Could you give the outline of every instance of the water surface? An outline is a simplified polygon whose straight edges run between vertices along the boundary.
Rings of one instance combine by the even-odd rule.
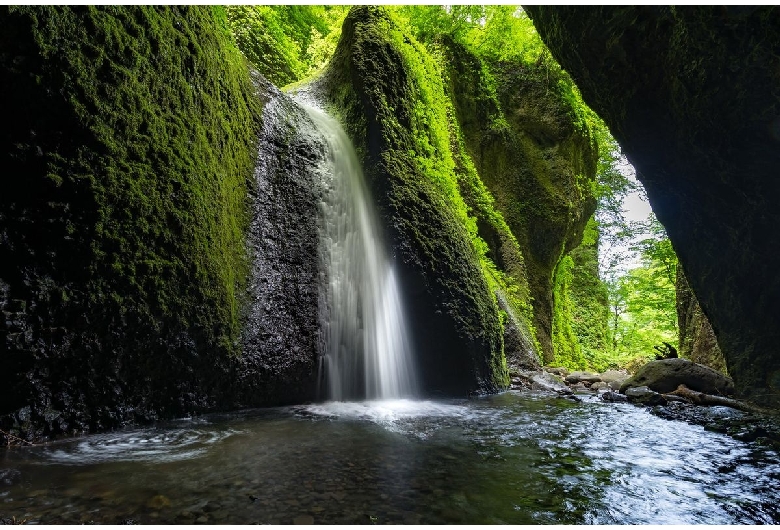
[[[780,459],[775,452],[685,423],[663,419],[633,405],[604,403],[588,396],[579,404],[550,395],[510,392],[473,400],[336,402],[262,410],[178,421],[155,428],[130,430],[63,441],[40,447],[3,449],[0,455],[0,516],[42,523],[121,522],[129,519],[141,523],[419,523],[722,524],[778,522]]]

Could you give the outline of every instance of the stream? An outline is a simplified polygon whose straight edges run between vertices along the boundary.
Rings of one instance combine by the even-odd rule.
[[[780,456],[774,451],[684,422],[662,419],[634,405],[606,403],[584,394],[579,404],[548,393],[511,392],[470,400],[329,402],[184,419],[159,425],[53,442],[44,446],[0,449],[0,518],[46,524],[111,523],[272,523],[536,524],[736,524],[780,522]],[[741,413],[716,407],[706,413],[721,417]]]

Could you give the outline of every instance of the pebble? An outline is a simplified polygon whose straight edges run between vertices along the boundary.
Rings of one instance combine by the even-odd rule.
[[[204,515],[199,517],[196,520],[197,523],[203,524],[208,523],[209,519],[207,516]]]
[[[170,506],[171,502],[169,498],[163,495],[156,495],[150,499],[147,503],[147,507],[160,510],[159,509]]]

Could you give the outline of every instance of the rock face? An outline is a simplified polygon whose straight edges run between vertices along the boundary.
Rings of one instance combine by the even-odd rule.
[[[486,392],[508,387],[509,381],[502,349],[502,332],[496,300],[488,285],[466,226],[465,207],[450,178],[454,171],[444,96],[440,79],[425,53],[398,29],[381,8],[354,7],[343,24],[342,36],[328,70],[318,88],[333,105],[361,157],[367,180],[387,230],[407,310],[407,322],[411,325],[423,387],[434,393],[461,395],[471,392]]]
[[[679,345],[679,352],[682,357],[715,369],[722,373],[727,374],[725,360],[719,346],[713,329],[697,300],[686,279],[682,270],[678,267],[675,287],[676,291],[678,326],[680,336]]]
[[[254,186],[250,197],[251,213],[248,242],[252,266],[249,280],[247,312],[243,324],[243,355],[231,367],[232,394],[229,399],[236,406],[253,406],[297,402],[314,399],[317,386],[320,329],[319,312],[320,278],[319,237],[319,206],[324,194],[321,167],[327,153],[326,143],[304,111],[261,76],[254,75],[260,99],[264,102]]]
[[[604,119],[636,168],[656,214],[668,232],[686,276],[715,332],[740,396],[766,404],[780,405],[780,274],[780,230],[780,212],[775,203],[780,191],[777,169],[780,165],[780,109],[775,88],[780,85],[780,29],[777,6],[691,7],[632,6],[612,7],[557,7],[529,6],[527,10],[552,53],[576,81],[586,102]]]
[[[555,89],[548,86],[549,78],[544,69],[518,63],[483,64],[460,45],[449,43],[446,48],[449,80],[455,111],[461,124],[466,147],[480,176],[495,198],[497,208],[504,214],[507,224],[519,243],[524,257],[523,267],[528,280],[533,305],[536,334],[543,351],[544,363],[555,362],[552,337],[554,316],[553,279],[556,267],[565,254],[580,244],[586,223],[595,210],[596,204],[591,188],[585,183],[595,179],[597,149],[588,129],[577,127],[573,107]],[[491,76],[492,83],[485,82],[486,72]]]
[[[734,385],[731,379],[708,367],[694,363],[685,359],[675,358],[649,362],[637,371],[635,375],[623,382],[620,388],[620,393],[626,393],[628,389],[645,386],[658,393],[665,393],[674,391],[682,384],[695,391],[716,395],[732,395],[734,391]]]
[[[146,420],[214,407],[229,383],[227,364],[240,353],[240,304],[248,267],[244,245],[248,217],[246,198],[254,161],[259,103],[238,51],[230,43],[211,7],[0,7],[0,94],[6,110],[0,130],[0,162],[4,176],[0,207],[0,428],[25,437],[114,427],[132,420]]]

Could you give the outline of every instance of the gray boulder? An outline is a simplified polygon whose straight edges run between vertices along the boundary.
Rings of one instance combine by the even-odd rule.
[[[597,374],[588,372],[578,371],[574,371],[570,375],[566,376],[565,380],[567,383],[574,384],[582,382],[583,383],[594,383],[599,382],[603,379]]]
[[[667,403],[666,399],[660,394],[652,390],[646,386],[642,386],[638,387],[631,387],[626,390],[625,394],[629,401],[649,406],[662,405]]]
[[[734,391],[733,381],[728,377],[708,367],[680,358],[672,358],[649,362],[637,371],[635,375],[623,382],[620,388],[620,392],[626,394],[628,389],[643,386],[660,393],[672,392],[682,383],[692,390],[715,395],[731,395]]]
[[[594,383],[590,386],[590,390],[593,391],[597,391],[602,389],[606,389],[610,388],[608,383],[601,381]]]
[[[630,377],[628,373],[620,371],[614,370],[609,370],[600,374],[601,381],[608,383],[618,382],[622,383]]]
[[[624,395],[616,392],[611,392],[609,391],[601,394],[601,400],[608,402],[627,402],[628,398]]]
[[[571,392],[560,377],[546,372],[518,372],[512,379],[513,387],[544,391],[550,391],[567,393]]]
[[[547,366],[543,368],[546,372],[557,375],[562,377],[566,377],[569,373],[568,369],[564,367],[551,367]]]

